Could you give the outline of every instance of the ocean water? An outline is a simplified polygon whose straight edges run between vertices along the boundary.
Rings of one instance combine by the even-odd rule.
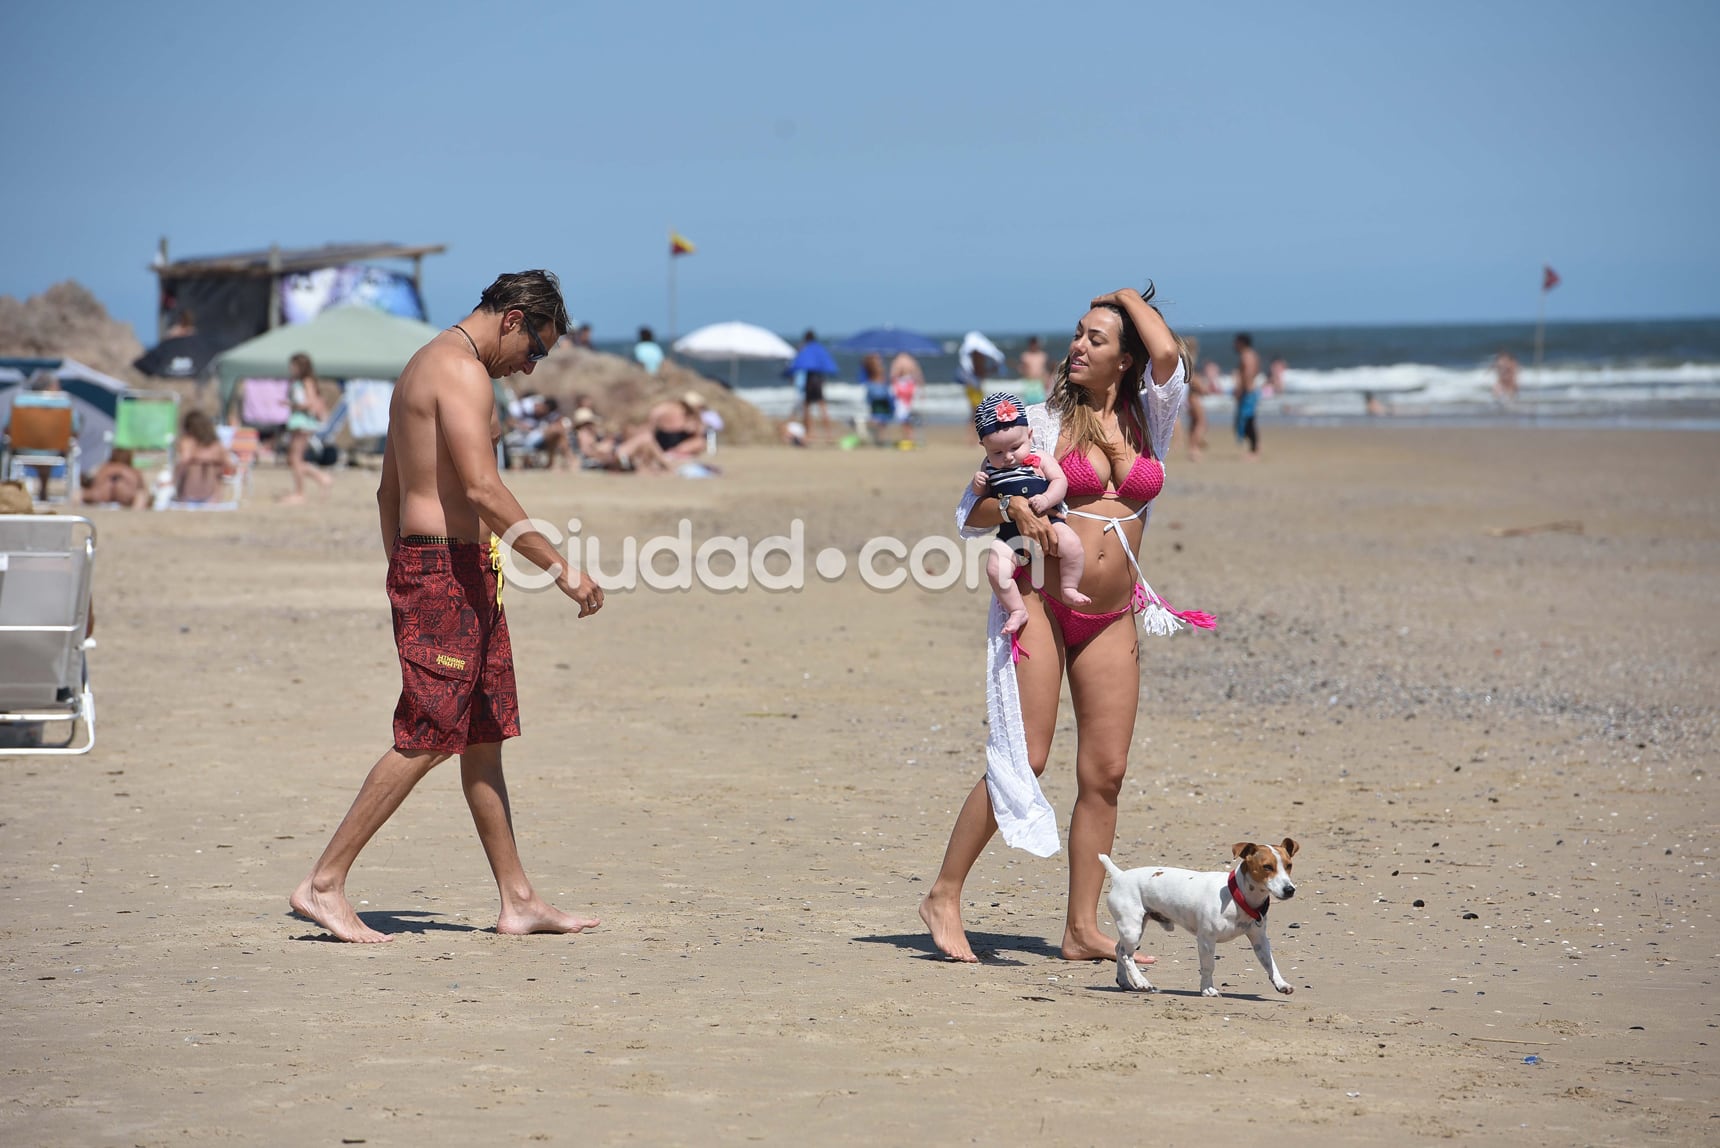
[[[1720,318],[1681,320],[1552,323],[1546,327],[1542,368],[1533,368],[1534,324],[1463,324],[1416,326],[1343,326],[1250,330],[1263,364],[1277,355],[1286,359],[1285,393],[1262,402],[1263,417],[1322,423],[1366,418],[1366,396],[1373,395],[1390,416],[1493,420],[1583,420],[1624,425],[1669,423],[1720,427]],[[928,383],[915,409],[927,423],[953,423],[966,419],[968,407],[954,378],[961,333],[927,333],[942,343],[945,353],[920,359]],[[797,395],[777,363],[739,363],[737,391],[773,417],[786,418],[798,408]],[[1221,420],[1231,410],[1234,329],[1181,327],[1178,333],[1198,340],[1201,359],[1213,359],[1223,372],[1225,393],[1207,400],[1211,416]],[[864,414],[863,388],[858,384],[858,356],[837,354],[841,378],[825,387],[833,418],[848,422]],[[1508,349],[1520,360],[1518,400],[1506,405],[1493,398],[1493,357]],[[1011,361],[1011,370],[991,388],[1007,388],[1028,333],[987,333]],[[684,361],[685,365],[727,386],[732,364]],[[1054,363],[1067,345],[1067,331],[1038,332]],[[626,354],[625,344],[605,347]]]

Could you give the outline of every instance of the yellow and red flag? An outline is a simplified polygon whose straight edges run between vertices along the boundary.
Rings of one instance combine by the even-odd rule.
[[[671,231],[670,236],[670,250],[671,256],[679,256],[692,254],[696,252],[696,247],[692,242],[678,233]]]

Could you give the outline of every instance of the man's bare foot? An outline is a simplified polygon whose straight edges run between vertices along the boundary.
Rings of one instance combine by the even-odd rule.
[[[1068,961],[1116,960],[1116,942],[1102,933],[1093,938],[1077,939],[1067,931],[1061,947],[1061,956]],[[1136,952],[1134,959],[1137,964],[1148,965],[1156,963],[1156,957]]]
[[[341,941],[356,943],[376,943],[393,941],[392,937],[369,928],[359,918],[341,890],[319,892],[313,885],[311,878],[307,877],[290,897],[290,905],[295,913],[321,926]]]
[[[561,911],[543,901],[535,899],[515,909],[504,909],[497,921],[497,933],[505,935],[524,935],[537,933],[571,934],[601,925],[600,919],[575,916]]]
[[[968,943],[961,919],[959,901],[937,897],[929,892],[919,905],[919,915],[927,927],[937,948],[950,960],[968,963],[978,963],[978,958]]]

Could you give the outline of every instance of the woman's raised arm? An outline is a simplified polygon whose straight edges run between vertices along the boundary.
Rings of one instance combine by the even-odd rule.
[[[1145,301],[1139,292],[1130,287],[1093,299],[1090,306],[1113,305],[1123,309],[1140,336],[1152,361],[1151,378],[1155,385],[1163,385],[1173,377],[1181,360],[1181,349],[1176,338],[1158,311]]]

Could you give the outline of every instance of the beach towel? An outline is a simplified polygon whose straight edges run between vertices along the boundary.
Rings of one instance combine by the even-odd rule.
[[[287,379],[245,379],[241,411],[242,421],[247,425],[266,428],[285,426],[291,413],[288,397],[290,384]]]
[[[354,379],[347,381],[345,388],[350,432],[355,439],[381,438],[388,433],[389,411],[393,390],[393,383],[385,380]]]
[[[1043,858],[1060,850],[1056,813],[1044,795],[1029,763],[1022,720],[1012,644],[1001,628],[1007,615],[992,595],[988,617],[986,693],[988,723],[986,780],[995,818],[1006,844]],[[1163,386],[1144,382],[1142,401],[1149,442],[1160,461],[1166,457],[1188,387],[1181,363]],[[1060,416],[1041,403],[1027,409],[1033,452],[1054,457],[1060,431]],[[973,538],[990,533],[994,528],[967,526],[967,518],[979,496],[968,486],[956,510],[956,526],[961,538]],[[1150,502],[1142,519],[1143,533],[1150,515]]]

